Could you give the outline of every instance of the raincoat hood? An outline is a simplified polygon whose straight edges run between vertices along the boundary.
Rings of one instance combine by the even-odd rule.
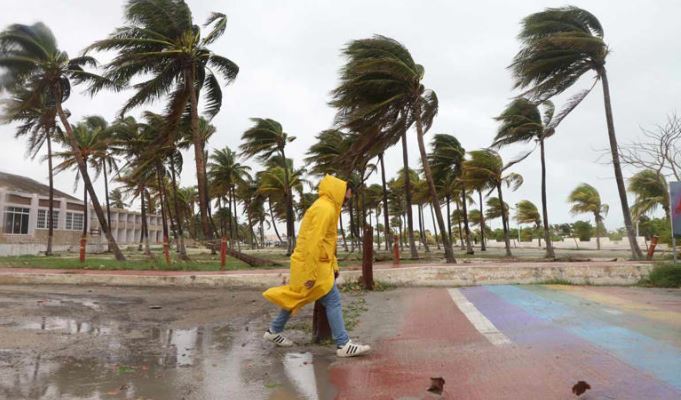
[[[340,179],[330,175],[326,175],[320,182],[318,188],[318,192],[320,197],[325,197],[329,199],[340,209],[344,202],[345,196],[347,189],[347,183]]]

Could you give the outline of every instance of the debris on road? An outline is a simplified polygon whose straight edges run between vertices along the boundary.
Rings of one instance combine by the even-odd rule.
[[[575,395],[579,396],[584,393],[588,390],[592,388],[591,387],[587,382],[583,381],[579,381],[572,387],[572,391]]]
[[[434,393],[440,395],[442,394],[445,381],[442,377],[431,377],[431,382],[430,387],[426,390],[429,392]]]

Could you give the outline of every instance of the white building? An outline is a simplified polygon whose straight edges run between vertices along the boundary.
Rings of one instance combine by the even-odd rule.
[[[0,210],[2,214],[0,221],[0,255],[14,255],[37,254],[46,250],[48,231],[47,217],[49,208],[49,187],[32,179],[21,176],[0,172]],[[84,206],[82,200],[55,189],[53,197],[53,251],[78,251],[84,223]],[[142,229],[141,213],[115,208],[111,208],[111,232],[119,245],[139,243]],[[101,252],[106,250],[107,246],[106,238],[101,231],[99,222],[93,208],[89,204],[88,217],[88,252]],[[162,239],[162,221],[159,215],[148,215],[147,219],[150,243],[159,243]]]

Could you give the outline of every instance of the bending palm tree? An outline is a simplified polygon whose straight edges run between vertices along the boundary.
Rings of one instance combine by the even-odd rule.
[[[516,212],[515,219],[518,224],[525,223],[530,224],[534,224],[535,230],[539,230],[541,226],[541,217],[537,208],[533,203],[527,200],[521,200],[516,206]],[[538,243],[541,248],[541,236],[538,236]]]
[[[355,163],[363,157],[380,153],[404,137],[410,126],[415,125],[421,160],[440,231],[444,232],[446,228],[443,219],[433,176],[428,160],[424,140],[424,134],[431,126],[438,109],[437,97],[432,90],[427,90],[421,82],[424,76],[424,67],[415,62],[406,48],[395,40],[382,36],[376,36],[370,39],[356,40],[348,44],[343,51],[347,61],[341,72],[341,83],[333,92],[332,104],[339,109],[337,119],[340,124],[348,127],[354,132],[359,132],[359,137],[349,156]],[[443,245],[447,262],[452,263],[456,262],[450,240],[443,236]]]
[[[502,123],[492,145],[498,147],[535,140],[539,143],[540,148],[541,172],[541,191],[544,237],[546,245],[546,258],[555,258],[555,253],[551,241],[547,209],[545,147],[545,140],[553,134],[559,119],[554,120],[554,105],[548,99],[541,104],[544,108],[543,118],[537,105],[526,98],[516,98],[496,119]],[[529,151],[522,159],[530,155]],[[567,114],[563,113],[561,119]]]
[[[285,152],[286,145],[294,141],[295,137],[284,132],[280,123],[272,119],[252,118],[254,126],[245,131],[242,137],[243,142],[240,148],[243,155],[249,157],[256,157],[261,163],[267,163],[273,159],[278,160],[279,167],[283,173],[284,177],[283,188],[285,188],[284,197],[286,210],[287,234],[288,247],[287,254],[291,254],[295,245],[295,235],[293,206],[290,176],[290,170],[285,160],[287,160]]]
[[[573,215],[585,213],[590,213],[594,215],[596,227],[597,249],[600,250],[600,229],[599,229],[603,222],[603,217],[609,212],[609,206],[602,203],[599,193],[596,188],[586,183],[582,183],[569,194],[568,201],[573,204],[570,211]]]
[[[207,47],[216,41],[226,31],[227,17],[220,13],[212,13],[204,25],[212,30],[202,37],[199,28],[194,22],[188,5],[183,0],[131,0],[126,4],[124,16],[129,24],[119,28],[106,39],[94,43],[88,48],[103,51],[118,51],[117,55],[107,66],[107,76],[115,82],[128,83],[135,77],[149,78],[132,86],[137,91],[127,102],[121,111],[121,116],[132,108],[160,99],[168,99],[166,122],[163,135],[170,144],[175,142],[181,117],[187,116],[193,140],[199,196],[199,206],[203,233],[206,239],[212,239],[212,231],[209,223],[205,149],[199,129],[198,105],[202,88],[206,99],[205,115],[210,119],[219,112],[222,102],[222,92],[218,78],[219,74],[228,84],[235,79],[239,71],[238,66],[230,60],[214,53]]]
[[[613,166],[625,224],[633,258],[638,259],[642,258],[642,253],[636,241],[629,208],[620,162],[612,112],[609,87],[605,64],[609,49],[603,38],[603,29],[597,18],[587,11],[573,6],[558,8],[552,8],[527,16],[523,21],[519,37],[522,43],[522,47],[515,57],[510,67],[515,78],[515,86],[521,88],[529,88],[527,93],[541,101],[562,93],[573,85],[581,76],[590,71],[595,71],[597,80],[602,81],[606,119]],[[573,109],[583,100],[593,87],[581,92],[571,99],[566,111]]]
[[[64,127],[66,140],[72,151],[85,186],[91,197],[93,206],[101,227],[117,260],[125,260],[112,235],[88,173],[87,168],[66,113],[61,106],[70,96],[72,82],[76,84],[85,83],[89,84],[88,91],[93,94],[105,87],[114,87],[111,81],[84,70],[83,66],[96,66],[96,59],[86,56],[70,59],[67,53],[59,50],[55,38],[49,28],[42,23],[37,23],[31,26],[15,24],[0,33],[0,66],[4,72],[0,76],[0,90],[15,93],[24,90],[29,94],[15,111],[19,112],[42,107],[45,101],[54,105],[56,114]]]
[[[670,220],[670,203],[668,186],[665,177],[653,170],[642,170],[629,178],[628,190],[636,195],[632,211],[634,218],[638,220],[641,216],[655,211],[658,207],[662,207],[666,219]]]
[[[484,150],[478,150],[469,152],[470,158],[464,162],[464,173],[463,180],[470,182],[487,182],[489,191],[491,192],[496,189],[499,200],[503,205],[503,199],[502,184],[504,183],[514,191],[523,183],[523,178],[519,174],[511,173],[504,175],[506,168],[500,155],[492,150],[486,149]],[[510,246],[510,242],[508,230],[508,222],[506,214],[501,214],[507,256],[512,256]]]

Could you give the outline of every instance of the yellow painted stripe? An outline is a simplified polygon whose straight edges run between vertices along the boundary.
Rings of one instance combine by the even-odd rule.
[[[677,312],[661,309],[648,304],[638,303],[619,297],[607,294],[600,293],[594,290],[577,286],[557,285],[545,285],[553,290],[565,292],[597,303],[616,308],[677,328],[681,331],[681,312]]]

